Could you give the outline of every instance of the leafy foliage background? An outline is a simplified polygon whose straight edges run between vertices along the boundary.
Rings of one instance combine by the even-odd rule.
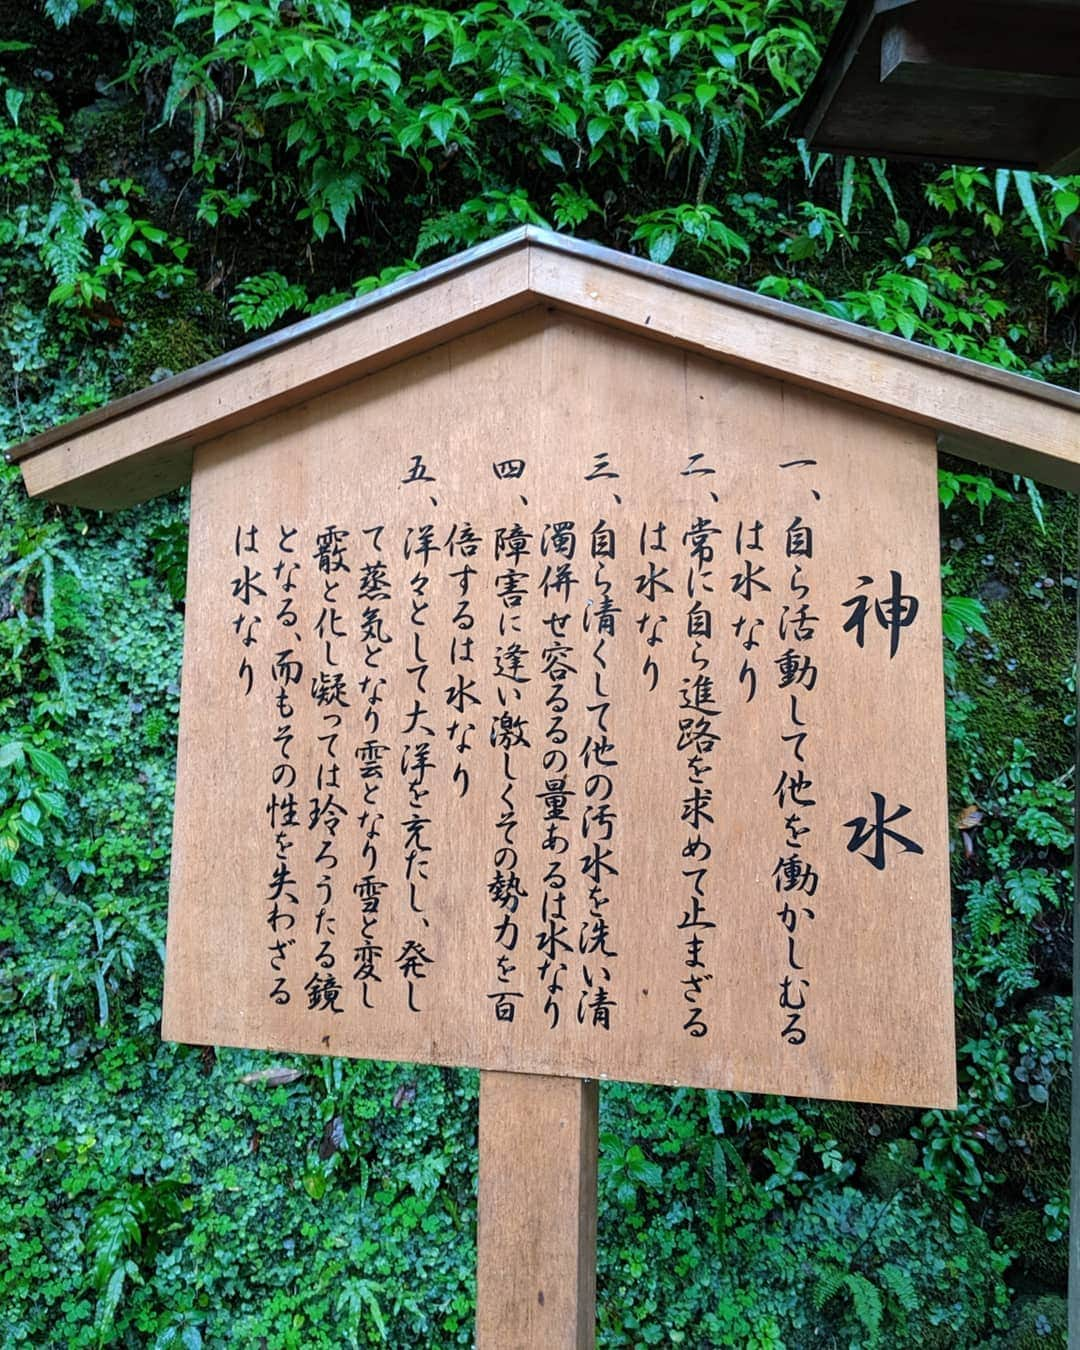
[[[786,134],[839,6],[829,0],[695,0],[679,6],[486,0],[451,9],[324,0],[0,0],[0,437],[6,444],[220,352],[254,332],[321,309],[523,221],[541,222],[972,357],[1076,387],[1080,180],[815,156]],[[182,493],[112,517],[27,502],[15,469],[0,472],[0,1293],[0,1339],[6,1345],[447,1346],[472,1343],[476,1077],[465,1071],[267,1057],[160,1044],[158,1025],[185,568],[186,502]],[[602,1102],[600,1344],[767,1347],[1064,1345],[1068,1140],[1076,513],[1073,499],[957,463],[941,465],[961,1109],[947,1114],[605,1084]]]

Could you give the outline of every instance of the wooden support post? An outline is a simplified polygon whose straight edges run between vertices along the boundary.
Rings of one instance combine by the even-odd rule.
[[[595,1080],[483,1071],[480,1076],[479,1137],[479,1195],[476,1344],[478,1350],[593,1350],[595,1331],[598,1086]]]

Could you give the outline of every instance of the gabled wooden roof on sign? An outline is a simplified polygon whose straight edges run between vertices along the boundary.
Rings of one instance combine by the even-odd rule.
[[[332,310],[261,339],[27,441],[12,450],[30,494],[85,507],[116,510],[168,491],[189,480],[193,447],[512,314],[540,305],[578,314],[935,429],[943,450],[1074,490],[1080,489],[1080,395],[762,296],[532,227],[523,227]]]

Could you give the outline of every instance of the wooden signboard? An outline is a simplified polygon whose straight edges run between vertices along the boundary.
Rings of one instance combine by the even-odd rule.
[[[191,542],[163,1035],[182,1041],[481,1067],[476,1344],[483,1350],[585,1350],[594,1342],[598,1077],[935,1106],[955,1103],[936,482],[937,448],[1077,491],[1076,394],[529,226],[39,436],[12,451],[32,495],[113,510],[192,481]]]
[[[533,308],[197,448],[192,479],[192,529],[164,1032],[181,1041],[463,1065],[541,1075],[620,1079],[938,1106],[955,1102],[934,432],[581,318]]]

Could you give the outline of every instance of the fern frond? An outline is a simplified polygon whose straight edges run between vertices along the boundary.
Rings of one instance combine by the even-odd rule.
[[[1062,907],[1054,877],[1043,868],[1025,867],[1007,874],[1005,881],[1006,894],[1015,910],[1028,920],[1036,919],[1045,905],[1052,910]]]
[[[475,225],[474,219],[467,211],[449,211],[424,221],[419,229],[415,251],[417,256],[434,248],[450,245],[459,245],[468,238]]]
[[[817,1280],[812,1291],[812,1301],[815,1309],[819,1311],[845,1287],[847,1272],[837,1267],[827,1266],[819,1271]]]
[[[965,908],[965,917],[973,942],[978,945],[983,945],[1000,932],[1002,920],[1002,910],[995,883],[986,884],[975,884],[971,887]]]
[[[847,1276],[844,1282],[851,1293],[856,1316],[874,1343],[879,1334],[884,1311],[881,1296],[876,1287],[863,1275],[853,1272]]]
[[[297,283],[289,283],[283,275],[275,271],[269,271],[246,279],[239,284],[230,302],[230,312],[246,331],[269,328],[289,311],[302,309],[309,303],[306,291]]]
[[[42,261],[59,286],[73,285],[90,264],[91,254],[85,240],[88,233],[100,217],[100,211],[92,203],[78,195],[74,186],[69,181],[53,200],[44,229],[40,253]]]
[[[79,7],[77,0],[45,0],[45,12],[57,27],[64,28],[78,12]]]
[[[921,1300],[910,1272],[897,1264],[889,1262],[881,1268],[881,1280],[887,1291],[893,1295],[906,1312],[913,1312],[920,1306]]]
[[[599,59],[600,51],[598,42],[582,23],[576,12],[567,11],[564,17],[560,18],[554,26],[554,34],[563,44],[571,60],[585,79],[589,80]]]
[[[1037,987],[1038,982],[1032,966],[1031,952],[1033,931],[1027,922],[1014,919],[1004,926],[996,945],[996,954],[1000,964],[999,987],[1002,994],[1010,994],[1025,989]]]

